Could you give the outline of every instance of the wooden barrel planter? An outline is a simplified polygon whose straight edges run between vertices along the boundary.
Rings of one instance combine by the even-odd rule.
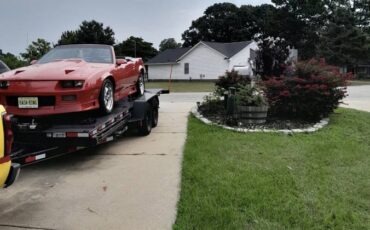
[[[268,106],[239,106],[241,105],[237,106],[237,118],[238,122],[240,122],[244,124],[261,124],[265,123],[267,118]]]

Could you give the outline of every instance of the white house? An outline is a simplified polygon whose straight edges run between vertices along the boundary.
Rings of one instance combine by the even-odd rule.
[[[162,52],[144,64],[148,65],[148,80],[166,80],[170,79],[177,80],[214,80],[225,73],[227,70],[229,71],[237,67],[246,66],[250,67],[250,60],[254,59],[254,54],[258,47],[256,42],[250,41],[228,43],[206,42],[202,41],[192,47],[188,48],[169,49]]]

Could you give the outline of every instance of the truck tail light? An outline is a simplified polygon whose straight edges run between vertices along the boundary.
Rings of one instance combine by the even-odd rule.
[[[12,122],[11,121],[12,115],[6,114],[8,113],[3,113],[2,116],[3,120],[4,132],[4,146],[5,156],[9,156],[11,152],[13,141],[14,136],[13,135],[13,131],[11,125]]]

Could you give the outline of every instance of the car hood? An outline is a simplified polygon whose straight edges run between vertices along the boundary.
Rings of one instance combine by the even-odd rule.
[[[1,80],[36,80],[40,81],[47,80],[64,80],[68,79],[75,80],[83,80],[95,75],[96,74],[103,73],[111,70],[113,64],[89,63],[82,60],[63,60],[42,64],[36,64],[26,67],[21,68],[1,74]]]

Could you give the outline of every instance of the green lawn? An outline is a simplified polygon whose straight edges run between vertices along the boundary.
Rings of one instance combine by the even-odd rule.
[[[193,82],[187,81],[177,81],[171,83],[171,92],[210,92],[214,90],[215,84],[214,82],[210,81],[191,81]],[[145,85],[147,89],[154,88],[158,88],[169,89],[169,83],[167,82],[146,82]]]
[[[183,161],[181,195],[178,207],[178,216],[174,225],[174,229],[370,229],[370,113],[340,108],[331,118],[330,125],[317,133],[292,135],[255,133],[251,134],[242,134],[203,124],[193,117],[189,117],[188,134]]]
[[[171,83],[171,92],[211,92],[213,91],[215,87],[215,83],[211,81],[176,81]],[[169,83],[166,81],[156,81],[152,82],[146,82],[144,86],[148,89],[159,88],[165,89],[169,89]],[[365,85],[370,85],[370,80],[352,80],[354,81],[350,81],[350,85],[352,86]]]

